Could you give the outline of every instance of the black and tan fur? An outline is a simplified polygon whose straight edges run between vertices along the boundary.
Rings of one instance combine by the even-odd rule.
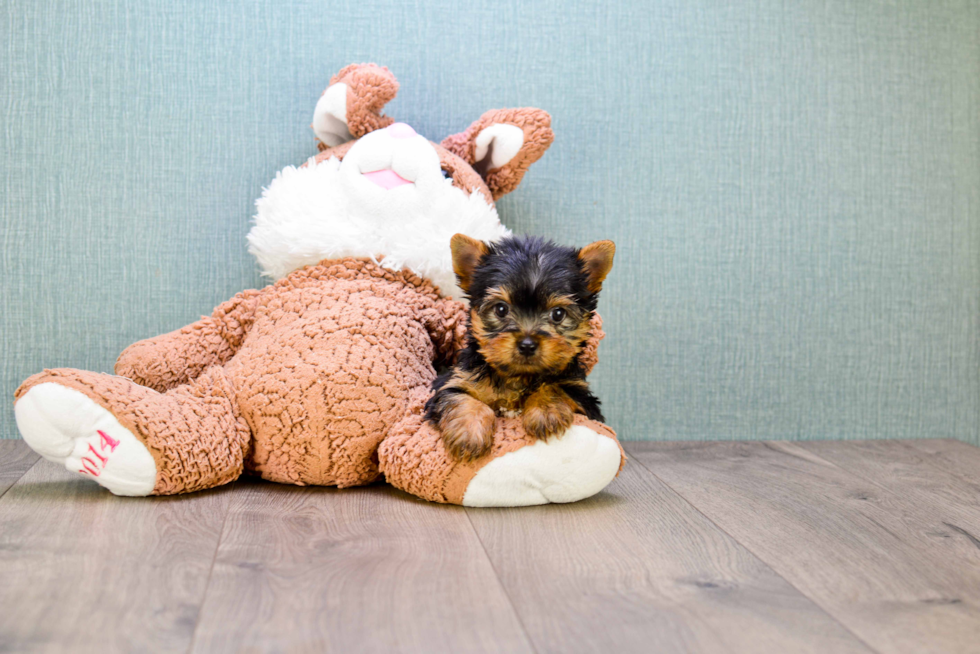
[[[590,392],[579,357],[590,334],[590,324],[603,281],[611,268],[616,246],[610,241],[599,241],[578,250],[532,237],[512,237],[495,244],[486,244],[458,233],[451,241],[454,268],[459,284],[471,301],[466,344],[455,367],[433,382],[434,395],[426,405],[426,418],[439,427],[449,454],[458,459],[475,459],[490,450],[496,415],[521,415],[527,433],[538,440],[561,434],[571,426],[575,412],[602,421],[599,400]]]

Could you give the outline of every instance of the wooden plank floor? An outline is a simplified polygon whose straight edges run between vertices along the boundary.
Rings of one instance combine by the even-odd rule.
[[[607,491],[585,502],[521,509],[468,509],[426,503],[383,485],[347,490],[289,487],[245,479],[221,489],[175,498],[118,498],[36,456],[18,441],[0,441],[0,652],[866,652],[980,652],[980,449],[954,441],[629,443],[630,463]]]

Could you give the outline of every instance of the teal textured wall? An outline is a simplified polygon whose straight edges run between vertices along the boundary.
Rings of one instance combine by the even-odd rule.
[[[20,379],[45,367],[68,366],[107,371],[127,343],[183,326],[241,289],[262,283],[244,245],[254,200],[279,168],[312,154],[311,108],[331,75],[348,62],[377,61],[395,71],[403,90],[387,111],[435,140],[464,128],[488,108],[535,104],[552,112],[557,142],[499,209],[509,227],[578,243],[613,237],[620,251],[601,306],[610,332],[594,380],[612,425],[627,439],[954,437],[976,443],[980,434],[980,7],[977,2],[780,1],[410,2],[368,0],[245,2],[113,2],[37,0],[4,3],[1,89],[0,388],[8,400]],[[9,401],[2,413],[2,437],[17,437]]]

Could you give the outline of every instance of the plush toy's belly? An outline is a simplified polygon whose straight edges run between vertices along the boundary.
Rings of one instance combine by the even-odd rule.
[[[253,450],[246,467],[266,479],[284,483],[348,486],[369,483],[378,477],[377,448],[390,429],[406,414],[412,402],[424,401],[425,392],[434,377],[432,342],[415,315],[410,290],[398,283],[391,289],[375,280],[328,280],[317,286],[285,289],[260,308],[245,343],[226,367],[244,417],[253,431]]]

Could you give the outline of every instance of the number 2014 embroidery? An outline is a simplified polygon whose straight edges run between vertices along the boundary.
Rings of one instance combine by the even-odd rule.
[[[82,469],[78,471],[83,474],[88,474],[96,477],[100,475],[108,461],[108,456],[102,456],[108,446],[110,455],[120,443],[120,442],[101,430],[96,430],[100,438],[100,445],[99,450],[96,450],[91,443],[87,444],[91,455],[82,457]]]

